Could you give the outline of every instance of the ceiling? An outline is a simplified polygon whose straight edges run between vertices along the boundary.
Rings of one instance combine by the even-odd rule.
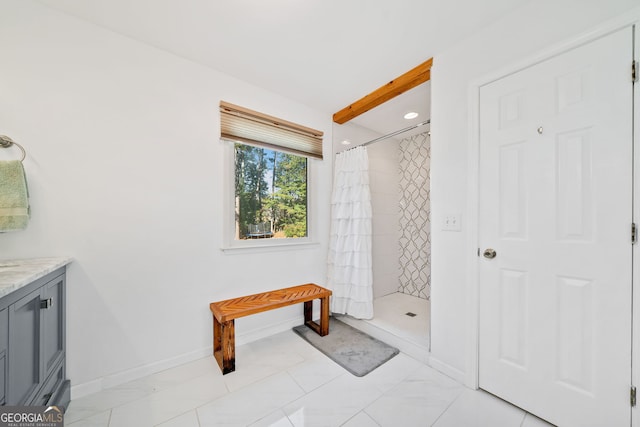
[[[350,122],[372,130],[381,135],[387,135],[413,126],[430,119],[431,115],[431,106],[430,102],[431,92],[431,82],[429,81],[418,86],[351,120]],[[423,132],[430,127],[421,126],[417,128],[409,130],[398,135],[399,138],[405,138],[411,135]],[[418,116],[412,119],[405,119],[404,115],[410,112],[418,113]],[[359,143],[367,141],[353,141],[353,143]]]
[[[530,0],[348,0],[36,0],[40,3],[217,70],[320,110],[332,114],[362,97]],[[401,111],[427,107],[429,102],[419,90],[410,92],[415,95],[399,97],[385,108]],[[386,112],[380,117],[365,118],[375,113],[368,113],[359,118],[364,126],[376,125],[382,134],[397,129],[397,124],[387,122],[390,112]],[[421,102],[421,106],[404,105],[410,102]]]

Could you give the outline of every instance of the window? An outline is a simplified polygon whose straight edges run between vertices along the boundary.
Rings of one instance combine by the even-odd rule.
[[[304,157],[259,147],[236,143],[234,149],[235,189],[235,240],[267,238],[300,238],[307,237],[308,224],[307,217],[307,159]]]
[[[322,158],[322,132],[291,123],[228,103],[220,102],[221,138],[227,142],[228,157],[226,218],[224,229],[226,248],[286,245],[310,242],[311,221],[310,194],[313,158]]]

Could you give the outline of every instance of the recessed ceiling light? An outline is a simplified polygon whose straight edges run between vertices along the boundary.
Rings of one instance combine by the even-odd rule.
[[[409,112],[404,115],[404,118],[408,120],[416,118],[419,114],[416,112]]]
[[[350,145],[351,143],[351,142],[347,140],[344,140],[340,143],[343,145]]]

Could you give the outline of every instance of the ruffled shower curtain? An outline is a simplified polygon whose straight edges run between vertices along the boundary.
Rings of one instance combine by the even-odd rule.
[[[346,314],[359,319],[373,319],[372,242],[372,214],[369,181],[367,148],[357,147],[336,155],[331,212],[332,217],[328,261],[328,287],[333,291],[330,308],[333,313]]]

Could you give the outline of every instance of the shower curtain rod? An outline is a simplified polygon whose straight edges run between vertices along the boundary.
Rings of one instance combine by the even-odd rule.
[[[411,126],[404,128],[371,140],[357,146],[366,146],[382,140],[390,138],[397,135],[414,129],[425,125],[430,124],[430,119],[425,121],[421,122]],[[352,147],[355,148],[357,147]]]

